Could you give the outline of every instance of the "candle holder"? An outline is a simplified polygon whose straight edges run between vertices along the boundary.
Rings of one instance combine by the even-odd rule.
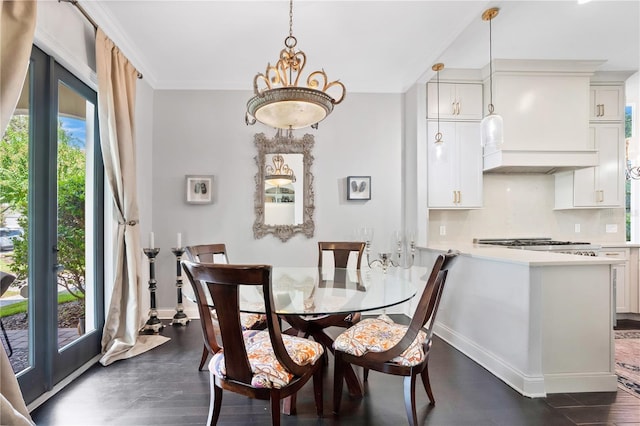
[[[171,325],[176,326],[183,326],[188,324],[190,320],[186,314],[184,313],[182,289],[183,285],[182,277],[181,258],[185,251],[184,247],[178,247],[172,248],[172,252],[176,257],[176,280],[177,298],[176,313],[173,317]]]
[[[157,316],[156,303],[156,298],[155,294],[156,290],[155,267],[155,259],[161,249],[157,248],[144,248],[143,251],[149,260],[149,281],[150,303],[149,318],[139,333],[147,335],[150,334],[157,334],[165,327]]]
[[[395,254],[390,252],[379,252],[379,259],[370,260],[371,243],[373,238],[373,230],[370,228],[365,228],[362,232],[365,242],[366,261],[370,268],[377,266],[381,267],[385,274],[390,267],[401,267],[405,269],[411,268],[414,263],[416,247],[415,241],[411,233],[408,243],[401,232],[396,232],[394,236],[395,246]],[[405,245],[407,245],[409,253],[405,254]]]

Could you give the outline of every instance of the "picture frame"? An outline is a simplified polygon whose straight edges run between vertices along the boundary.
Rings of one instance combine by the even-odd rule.
[[[347,200],[371,200],[371,176],[347,176]]]
[[[213,200],[213,175],[185,175],[185,201],[189,204],[211,204]]]

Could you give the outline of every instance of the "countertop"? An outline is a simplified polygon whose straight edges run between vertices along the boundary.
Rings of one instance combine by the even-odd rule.
[[[495,261],[513,263],[531,266],[549,266],[582,265],[615,264],[619,262],[618,260],[605,257],[596,257],[566,254],[499,247],[482,244],[478,244],[458,242],[450,242],[452,243],[431,244],[417,248],[445,252],[449,249],[458,250],[462,255],[474,258]],[[611,245],[608,247],[619,247],[619,245]]]

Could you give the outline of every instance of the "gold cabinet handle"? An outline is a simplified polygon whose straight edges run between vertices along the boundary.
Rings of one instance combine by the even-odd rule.
[[[453,193],[453,204],[456,204],[457,202],[457,191],[454,190]]]
[[[620,256],[620,253],[608,252],[603,255],[607,256]]]
[[[460,115],[460,110],[461,110],[460,106],[460,102],[456,102],[457,110],[456,115]]]
[[[458,202],[460,205],[461,201],[461,191],[457,191],[458,193]]]
[[[452,102],[451,106],[452,108],[452,115],[456,115],[456,102]]]

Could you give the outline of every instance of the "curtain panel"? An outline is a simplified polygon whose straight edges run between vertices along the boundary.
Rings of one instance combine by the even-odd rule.
[[[37,3],[33,1],[6,1],[0,0],[0,129],[3,135],[13,114],[19,98],[28,69],[36,21],[36,9]],[[0,345],[0,425],[34,425],[22,396],[21,390],[3,345]]]
[[[135,68],[99,27],[96,36],[96,60],[98,83],[98,100],[101,147],[104,160],[106,177],[111,190],[118,222],[115,245],[114,274],[113,291],[108,310],[103,331],[101,364],[106,366],[116,361],[137,355],[165,342],[170,339],[157,335],[139,335],[139,331],[144,324],[139,302],[143,285],[141,274],[141,268],[143,264],[139,227],[139,215],[136,176],[135,119],[135,99],[137,76],[138,72]]]

